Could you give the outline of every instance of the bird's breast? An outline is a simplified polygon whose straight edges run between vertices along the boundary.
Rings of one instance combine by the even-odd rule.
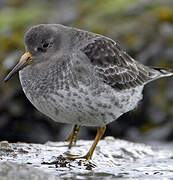
[[[142,97],[141,93],[143,87],[136,88],[132,90],[122,92],[118,92],[112,88],[108,86],[101,85],[95,86],[87,85],[87,86],[79,82],[77,88],[69,81],[64,82],[60,81],[54,80],[47,75],[47,77],[43,78],[43,73],[41,79],[33,73],[25,71],[20,71],[20,80],[24,91],[27,97],[36,108],[41,112],[48,116],[52,119],[58,122],[68,123],[73,124],[88,125],[95,126],[102,126],[116,119],[124,113],[129,111],[135,108]]]

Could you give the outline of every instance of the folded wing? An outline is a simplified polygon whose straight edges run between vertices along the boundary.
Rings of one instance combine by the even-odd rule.
[[[88,58],[93,65],[100,78],[107,84],[113,87],[113,88],[117,88],[121,90],[132,88],[143,85],[151,80],[156,77],[156,71],[145,66],[137,62],[132,58],[124,51],[113,41],[109,39],[103,37],[99,37],[80,50],[88,57]]]

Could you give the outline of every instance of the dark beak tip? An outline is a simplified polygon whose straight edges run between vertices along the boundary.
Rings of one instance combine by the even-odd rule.
[[[30,55],[29,58],[28,56],[26,60],[25,58],[25,61],[20,62],[10,71],[12,72],[8,72],[10,73],[5,77],[3,81],[4,81],[5,84],[14,74],[15,74],[26,66],[27,66],[27,65],[31,59]]]
[[[5,83],[11,78],[8,74],[4,79],[3,79],[4,84]]]
[[[5,84],[8,80],[8,78],[6,76],[3,81]]]
[[[16,68],[13,68],[12,71],[11,70],[3,80],[4,82],[5,83],[11,79],[14,74],[16,74],[17,70],[16,72]]]

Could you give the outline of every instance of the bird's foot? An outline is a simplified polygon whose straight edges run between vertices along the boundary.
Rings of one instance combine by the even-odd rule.
[[[67,156],[63,157],[70,160],[83,159],[87,160],[87,161],[91,159],[91,157],[92,157],[90,153],[87,153],[87,154],[83,156],[79,155],[75,155],[68,152],[63,153]]]

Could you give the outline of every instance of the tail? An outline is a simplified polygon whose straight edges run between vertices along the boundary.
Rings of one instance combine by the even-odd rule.
[[[173,70],[164,68],[153,67],[153,69],[157,71],[158,73],[157,78],[156,76],[156,80],[158,78],[164,77],[173,76]]]
[[[173,71],[170,69],[162,68],[154,67],[150,67],[151,72],[152,71],[151,75],[152,73],[151,79],[147,82],[150,82],[160,78],[165,77],[173,76]]]

